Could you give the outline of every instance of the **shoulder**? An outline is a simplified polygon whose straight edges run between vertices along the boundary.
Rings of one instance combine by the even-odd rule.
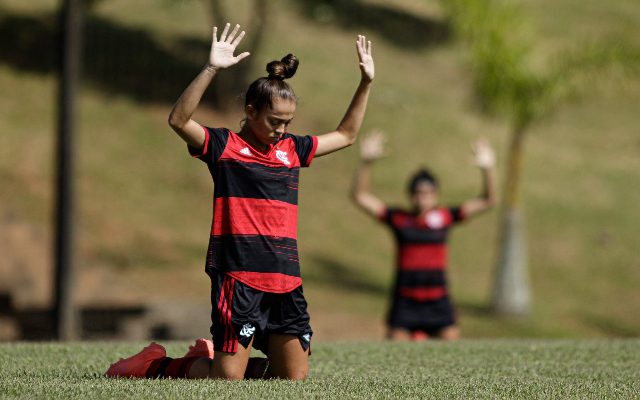
[[[400,226],[407,225],[411,221],[415,220],[415,216],[411,213],[405,210],[398,208],[386,206],[385,210],[380,217],[381,220],[386,222],[393,226]]]
[[[231,131],[227,128],[224,127],[214,128],[202,125],[201,125],[206,132],[211,135],[214,135],[224,137],[228,137]]]

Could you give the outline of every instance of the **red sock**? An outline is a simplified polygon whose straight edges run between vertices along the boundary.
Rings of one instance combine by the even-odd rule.
[[[168,357],[163,357],[152,362],[145,374],[146,378],[158,379],[167,378],[187,378],[189,370],[192,365],[199,357],[190,357],[173,359]]]

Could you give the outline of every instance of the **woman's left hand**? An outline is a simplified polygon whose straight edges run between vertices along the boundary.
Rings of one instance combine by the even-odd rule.
[[[366,40],[365,36],[358,35],[358,39],[356,44],[357,48],[358,56],[360,61],[359,65],[361,70],[362,80],[370,82],[374,79],[374,64],[373,59],[371,55],[371,42]]]
[[[486,138],[482,137],[476,140],[476,144],[471,146],[474,153],[474,164],[481,168],[486,169],[493,168],[495,165],[495,154],[491,146]]]

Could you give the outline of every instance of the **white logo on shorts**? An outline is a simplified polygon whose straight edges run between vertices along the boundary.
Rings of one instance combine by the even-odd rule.
[[[246,323],[242,328],[242,329],[239,334],[241,335],[239,336],[250,337],[255,333],[256,328],[254,327],[249,323]]]
[[[305,334],[301,337],[308,342],[310,342],[311,335],[308,332],[307,334]]]
[[[249,149],[250,148],[246,147],[242,149],[241,148],[240,153],[248,156],[252,156],[252,154]]]
[[[425,221],[428,227],[432,229],[439,229],[443,227],[444,223],[444,219],[442,215],[439,211],[435,210],[428,212],[425,218]]]
[[[290,165],[290,161],[288,160],[287,155],[289,153],[279,150],[277,150],[276,153],[276,157],[286,165]]]

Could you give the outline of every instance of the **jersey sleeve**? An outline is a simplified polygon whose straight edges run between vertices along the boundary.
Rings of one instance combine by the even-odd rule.
[[[316,150],[318,142],[317,137],[308,135],[306,136],[301,136],[291,135],[291,139],[292,139],[295,145],[295,151],[300,161],[300,167],[309,167],[315,155]]]
[[[211,128],[202,126],[205,132],[205,141],[203,149],[197,149],[189,145],[187,145],[189,153],[192,157],[197,158],[206,163],[215,163],[221,156],[227,144],[229,136],[229,130],[225,128]]]
[[[385,205],[385,209],[378,215],[378,220],[383,223],[390,225],[392,225],[393,217],[394,213],[395,215],[395,210],[386,206]]]
[[[451,214],[452,218],[452,223],[456,223],[465,221],[466,217],[464,214],[463,208],[461,206],[458,206],[454,207],[449,207],[448,209]]]

